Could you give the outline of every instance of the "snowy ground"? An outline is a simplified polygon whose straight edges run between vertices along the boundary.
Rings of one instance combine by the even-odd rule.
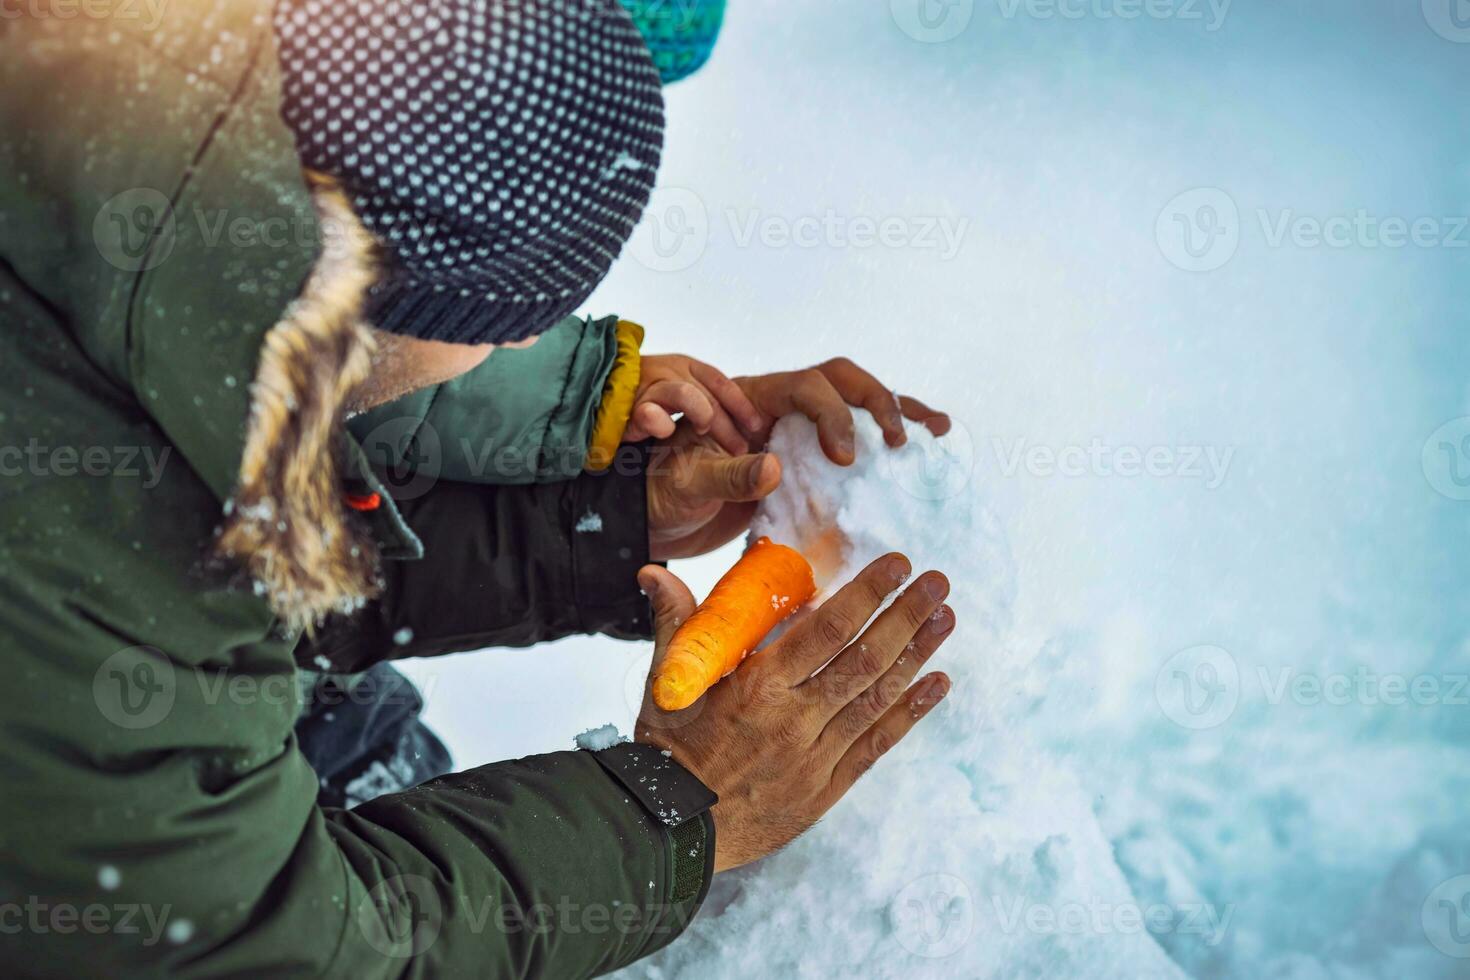
[[[1470,975],[1470,722],[1466,628],[1467,429],[1440,427],[1470,413],[1470,229],[1470,42],[1449,2],[1152,3],[1131,20],[1127,1],[934,3],[928,22],[897,0],[887,5],[739,3],[707,71],[670,90],[670,139],[651,218],[589,308],[643,321],[653,350],[688,350],[734,373],[795,366],[842,352],[953,412],[963,425],[951,446],[973,463],[945,506],[984,509],[984,533],[949,536],[961,627],[940,658],[961,683],[932,734],[899,757],[794,851],[721,886],[696,930],[634,976],[734,974],[760,949],[773,975],[977,976],[1445,977]],[[583,638],[532,651],[489,652],[414,665],[434,722],[464,764],[570,746],[578,731],[630,720],[648,649]],[[732,558],[724,554],[676,567],[701,594]],[[901,806],[881,778],[931,788],[939,807]],[[569,695],[549,704],[535,695],[549,673]],[[1007,561],[981,561],[1001,541]]]

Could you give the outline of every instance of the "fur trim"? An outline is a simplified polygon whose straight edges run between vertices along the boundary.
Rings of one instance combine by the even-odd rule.
[[[376,276],[375,246],[340,189],[329,178],[307,173],[321,232],[322,251],[301,293],[264,337],[251,394],[252,403],[237,489],[225,507],[226,519],[216,543],[216,554],[243,566],[288,628],[310,630],[329,613],[356,610],[377,592],[377,552],[361,521],[344,506],[342,496],[343,423],[350,395],[371,374],[374,339],[361,319],[363,297]]]

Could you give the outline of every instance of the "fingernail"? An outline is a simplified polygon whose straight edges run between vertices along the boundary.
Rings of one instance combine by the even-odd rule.
[[[926,595],[934,601],[942,601],[949,593],[949,582],[942,576],[935,574],[924,577],[922,587]]]
[[[888,562],[887,571],[894,584],[895,588],[907,581],[911,573],[911,567],[905,558],[895,557]]]
[[[849,435],[839,436],[838,445],[839,451],[846,455],[855,455],[855,441],[853,436]]]
[[[946,605],[936,610],[929,618],[928,627],[934,634],[942,636],[947,634],[953,630],[956,620],[951,608]]]
[[[927,682],[920,699],[921,704],[930,705],[935,704],[946,696],[950,688],[948,679],[943,675],[936,675]]]

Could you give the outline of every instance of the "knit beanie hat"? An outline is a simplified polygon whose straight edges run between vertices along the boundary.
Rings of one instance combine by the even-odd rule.
[[[638,31],[616,0],[277,0],[274,23],[283,75],[282,111],[304,165],[339,180],[363,223],[387,249],[387,267],[367,299],[365,318],[377,328],[425,339],[471,344],[511,342],[539,334],[579,306],[603,277],[637,224],[654,184],[663,138],[663,104],[658,75]]]
[[[710,57],[721,27],[725,8],[725,0],[621,0],[647,44],[662,81],[666,84],[679,80],[697,71]]]

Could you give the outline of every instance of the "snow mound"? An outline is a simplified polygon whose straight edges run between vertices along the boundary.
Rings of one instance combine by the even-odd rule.
[[[717,877],[701,916],[677,942],[620,975],[653,978],[837,977],[893,978],[1086,976],[1090,978],[1166,978],[1183,976],[1154,939],[1161,931],[1222,928],[1219,922],[1178,907],[1151,908],[1137,903],[1094,812],[1093,801],[1064,765],[1028,739],[1023,721],[1034,705],[1038,655],[1010,634],[1015,574],[1003,532],[983,503],[965,450],[911,425],[907,445],[891,451],[870,417],[858,412],[858,461],[847,469],[830,464],[821,453],[812,422],[794,416],[778,423],[770,445],[784,463],[783,484],[756,516],[751,533],[818,553],[819,575],[838,585],[873,558],[895,549],[910,556],[916,571],[937,567],[950,577],[958,626],[930,666],[948,672],[955,684],[948,699],[878,765],[821,823],[785,850],[755,865]]]

